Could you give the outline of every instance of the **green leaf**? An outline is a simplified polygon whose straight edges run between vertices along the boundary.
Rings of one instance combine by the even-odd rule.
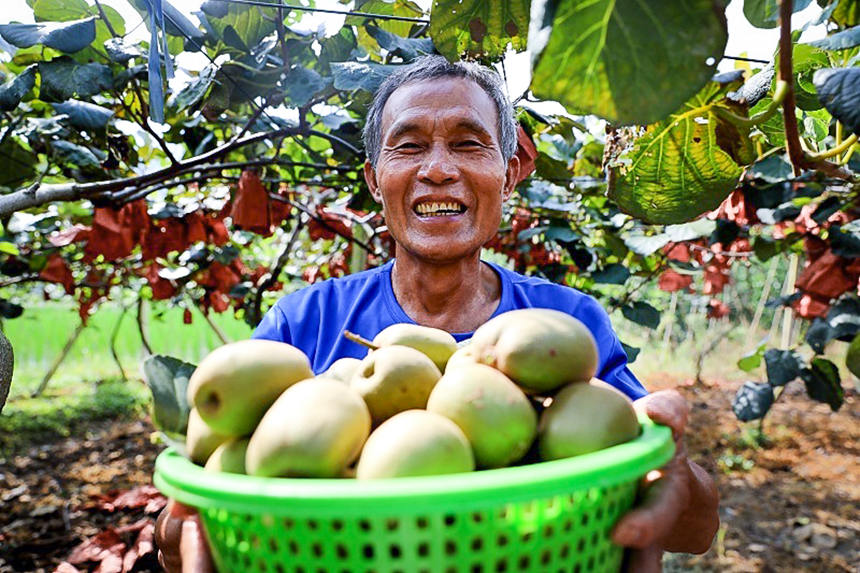
[[[657,327],[660,322],[660,315],[659,311],[649,304],[642,301],[636,301],[626,306],[622,307],[622,314],[627,319],[652,329]]]
[[[809,368],[804,368],[800,374],[805,383],[808,395],[816,401],[827,403],[833,411],[837,411],[844,402],[844,393],[841,383],[837,366],[829,360],[822,358],[816,358],[811,361]]]
[[[710,79],[726,45],[727,31],[722,3],[718,0],[691,0],[687,2],[658,2],[597,0],[589,2],[563,0],[557,5],[547,44],[534,63],[531,89],[538,98],[559,101],[573,113],[596,114],[612,122],[647,124],[663,119],[699,91]],[[534,38],[542,38],[546,31],[534,31]],[[541,46],[529,45],[533,52]]]
[[[319,93],[327,87],[332,79],[325,78],[313,69],[306,68],[299,66],[294,66],[287,74],[283,81],[285,88],[286,94],[291,103],[297,106],[303,106],[312,100],[315,95]]]
[[[830,19],[841,26],[855,26],[860,24],[860,3],[856,0],[836,0],[836,5],[835,9],[831,15]]]
[[[836,68],[822,69],[815,72],[813,80],[817,90],[819,100],[831,114],[852,132],[860,135],[860,68]]]
[[[773,64],[771,62],[749,79],[736,91],[727,94],[728,99],[740,104],[749,106],[753,106],[766,97],[771,88],[775,72]],[[752,116],[752,109],[750,111]]]
[[[858,333],[850,344],[846,353],[846,359],[845,357],[846,366],[853,375],[860,378],[860,335]]]
[[[4,241],[0,241],[0,252],[14,256],[18,256],[20,254],[19,250],[15,244],[8,242]]]
[[[105,41],[104,46],[107,53],[110,59],[115,62],[125,64],[131,59],[143,57],[143,52],[135,45],[127,43],[121,38],[112,38]]]
[[[153,412],[152,417],[154,425],[162,431],[175,434],[185,434],[190,408],[187,398],[187,389],[189,380],[196,367],[190,364],[169,356],[161,355],[153,355],[145,360],[143,364],[144,377],[153,395]]]
[[[161,0],[164,14],[165,30],[169,35],[197,40],[201,39],[205,34],[200,30],[174,6],[166,0]],[[150,0],[128,0],[143,18],[143,23],[149,28],[149,23],[148,10]]]
[[[22,99],[35,85],[35,78],[37,66],[35,64],[28,67],[22,72],[12,79],[0,86],[0,111],[10,111],[16,108]]]
[[[98,168],[105,157],[99,157],[89,148],[77,145],[68,141],[60,140],[50,142],[55,155],[59,160],[76,165],[80,167],[89,167]]]
[[[732,403],[732,409],[739,421],[745,422],[763,418],[767,413],[773,403],[773,389],[769,384],[746,381],[737,392]]]
[[[275,30],[275,20],[277,16],[277,10],[256,6],[240,5],[214,0],[206,1],[200,8],[208,17],[208,21],[220,39],[229,45],[227,41],[229,34],[234,34],[233,38],[240,41],[242,45],[236,47],[246,51],[255,46],[266,36]],[[225,12],[224,5],[228,6]],[[232,32],[227,30],[232,27]]]
[[[376,64],[369,62],[339,62],[330,65],[334,80],[334,87],[339,90],[351,91],[359,89],[371,92],[375,91],[386,77],[395,71],[400,66]]]
[[[709,236],[714,232],[717,226],[717,222],[706,218],[702,218],[688,223],[666,226],[665,231],[669,238],[673,242],[678,242],[687,241]]]
[[[212,65],[208,65],[195,77],[190,80],[179,92],[174,95],[171,104],[175,106],[179,112],[195,104],[202,99],[215,77],[219,67]]]
[[[860,45],[860,26],[856,26],[851,28],[841,31],[819,40],[809,42],[809,44],[820,49],[831,50],[843,50],[852,48]]]
[[[321,51],[319,57],[320,69],[324,70],[328,70],[331,63],[336,62],[341,62],[350,59],[353,51],[357,45],[355,34],[350,26],[344,26],[338,33],[330,37],[320,40],[321,46]]]
[[[79,51],[88,46],[95,38],[95,17],[68,22],[58,22],[27,24],[10,24],[0,25],[0,33],[7,42],[19,48],[24,48],[39,44],[53,48],[65,53],[71,53]]]
[[[782,155],[772,155],[755,163],[749,168],[748,173],[751,177],[762,180],[768,183],[779,183],[793,178],[793,170],[791,165]],[[763,207],[766,205],[759,205]]]
[[[793,48],[792,65],[795,78],[794,85],[795,96],[797,107],[803,110],[811,110],[820,109],[821,104],[816,94],[816,87],[814,81],[814,75],[817,70],[828,68],[831,64],[827,52],[807,44],[795,44]],[[779,57],[777,54],[777,65]]]
[[[855,258],[860,257],[860,220],[855,220],[843,225],[834,225],[831,227],[829,237],[833,253],[840,256],[848,258]]]
[[[764,354],[766,366],[768,381],[771,386],[782,386],[792,381],[798,377],[803,366],[803,358],[795,351],[791,350],[769,349]]]
[[[641,348],[633,347],[621,342],[622,347],[625,352],[627,356],[627,360],[628,364],[634,363],[638,356],[641,351]]]
[[[430,26],[430,35],[437,49],[450,61],[456,61],[462,56],[492,60],[500,59],[509,44],[516,51],[524,51],[527,43],[531,0],[502,0],[490,2],[482,0],[435,0],[431,9]]]
[[[711,108],[721,99],[727,87],[712,82],[677,112],[664,120],[649,126],[643,131],[638,128],[625,128],[609,145],[609,195],[623,211],[650,223],[680,223],[691,220],[703,213],[716,208],[736,186],[742,170],[728,150],[724,150],[720,144],[727,139],[734,142],[749,138],[734,127],[719,119]]]
[[[388,15],[416,18],[422,18],[426,16],[421,7],[411,0],[357,0],[353,10],[371,14]],[[369,23],[366,18],[354,16],[348,16],[345,21],[346,26],[356,26],[359,34],[358,43],[370,52],[376,41],[365,31],[365,25]],[[380,28],[402,37],[410,37],[415,23],[407,21],[387,20],[378,20],[373,23]]]
[[[364,27],[370,36],[376,40],[380,47],[408,62],[422,55],[430,54],[434,53],[434,45],[432,40],[428,38],[403,38],[376,26],[369,24]]]
[[[591,277],[594,282],[598,284],[624,284],[630,276],[630,271],[624,265],[617,263],[613,263],[598,271],[591,273]]]
[[[778,0],[744,0],[743,5],[743,12],[750,24],[758,28],[768,29],[777,27],[779,24],[779,4]],[[792,10],[796,12],[804,9],[810,4],[811,0],[794,0]]]
[[[0,316],[7,319],[12,319],[20,317],[23,313],[23,308],[20,304],[13,303],[0,297]]]
[[[12,137],[6,137],[0,145],[0,163],[2,167],[0,171],[0,188],[7,187],[18,187],[28,182],[36,176],[38,164],[32,152],[27,150]]]
[[[630,233],[624,237],[624,244],[635,253],[642,256],[647,256],[652,254],[670,242],[669,236],[664,233],[653,235],[647,235],[634,233]]]
[[[67,115],[70,124],[81,129],[98,130],[104,129],[110,119],[115,113],[111,110],[91,103],[74,100],[70,100],[65,102],[52,104],[57,113]]]
[[[749,372],[760,366],[766,345],[766,342],[762,342],[759,346],[742,356],[737,363],[738,368],[746,372]]]
[[[91,15],[88,3],[84,0],[36,0],[28,2],[32,7],[34,17],[37,22],[62,22],[80,19]]]
[[[41,78],[40,91],[40,99],[47,101],[62,101],[76,97],[84,98],[94,95],[111,88],[113,77],[110,67],[99,63],[80,64],[67,57],[63,57],[46,62],[39,63],[39,70]]]

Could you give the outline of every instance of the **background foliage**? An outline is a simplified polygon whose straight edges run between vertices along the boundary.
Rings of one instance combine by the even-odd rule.
[[[166,1],[132,0],[149,32],[149,41],[137,44],[126,39],[134,25],[108,6],[77,0],[28,0],[37,23],[0,25],[0,38],[8,56],[0,64],[0,254],[0,315],[15,320],[37,299],[74,302],[84,323],[109,299],[140,315],[149,300],[168,301],[186,323],[230,311],[253,326],[279,294],[311,282],[379,265],[392,255],[393,243],[362,179],[361,129],[371,94],[387,74],[425,53],[498,62],[507,50],[531,49],[533,77],[528,93],[513,94],[521,127],[518,153],[527,167],[486,254],[513,268],[587,291],[630,321],[672,336],[673,315],[694,313],[714,322],[741,318],[756,329],[764,315],[783,317],[782,329],[737,363],[763,380],[744,384],[733,405],[740,420],[762,419],[787,384],[801,379],[810,397],[838,409],[844,400],[838,365],[822,355],[835,344],[848,369],[858,375],[860,244],[856,146],[860,89],[858,9],[852,0],[819,0],[829,37],[809,44],[799,43],[787,24],[791,3],[781,9],[775,0],[746,0],[744,12],[759,28],[783,25],[781,50],[760,70],[713,75],[726,46],[725,6],[717,0],[677,3],[436,0],[429,15],[409,0],[357,0],[340,30],[309,32],[297,25],[307,11],[259,2],[207,0],[193,23]],[[755,309],[732,286],[739,273],[762,291]],[[534,110],[537,100],[558,100],[574,115],[549,116]],[[583,128],[583,115],[608,119],[605,138]],[[208,63],[201,69],[182,69],[180,54],[200,54]],[[655,288],[673,294],[667,312]]]

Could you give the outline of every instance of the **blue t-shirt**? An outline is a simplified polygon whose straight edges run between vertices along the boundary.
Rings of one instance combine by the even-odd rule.
[[[382,266],[344,277],[317,283],[282,297],[265,315],[251,337],[286,342],[300,349],[309,357],[313,371],[318,374],[326,370],[335,360],[345,357],[363,358],[367,352],[365,348],[343,336],[344,329],[371,340],[383,329],[395,323],[416,323],[405,312],[395,298],[391,282],[392,261]],[[579,291],[538,278],[524,276],[487,261],[501,279],[501,300],[493,316],[516,309],[539,307],[563,311],[582,321],[591,331],[597,343],[599,362],[597,377],[611,384],[635,400],[648,393],[627,366],[627,356],[612,328],[607,314],[594,298]],[[458,342],[469,339],[473,333],[452,333]]]

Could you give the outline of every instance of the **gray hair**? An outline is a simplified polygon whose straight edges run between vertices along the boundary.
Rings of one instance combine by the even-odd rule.
[[[382,83],[375,94],[366,119],[363,135],[367,157],[372,166],[376,166],[382,146],[381,120],[383,108],[393,92],[407,83],[433,79],[441,77],[459,77],[471,80],[484,90],[491,99],[495,102],[498,114],[497,124],[502,154],[506,163],[515,154],[517,147],[517,127],[512,105],[504,92],[502,79],[496,71],[476,63],[460,61],[451,64],[445,57],[438,55],[428,55],[419,58],[389,75]]]

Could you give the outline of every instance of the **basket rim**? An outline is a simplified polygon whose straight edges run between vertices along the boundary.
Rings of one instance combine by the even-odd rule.
[[[165,449],[155,460],[154,484],[163,494],[185,504],[201,509],[216,508],[251,513],[311,513],[315,515],[357,513],[374,516],[383,506],[386,512],[414,513],[428,508],[451,507],[457,510],[547,497],[593,487],[608,487],[636,480],[665,464],[674,455],[675,447],[670,428],[656,424],[644,415],[640,415],[641,434],[634,440],[595,452],[570,458],[520,466],[444,475],[396,478],[361,481],[350,479],[276,478],[210,472],[194,464],[172,448]]]

